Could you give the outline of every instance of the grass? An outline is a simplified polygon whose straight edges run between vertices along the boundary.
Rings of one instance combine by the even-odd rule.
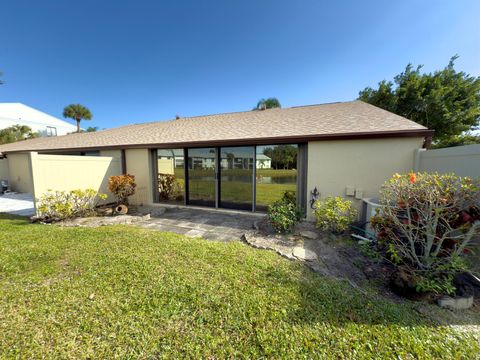
[[[480,352],[479,341],[470,335],[458,333],[448,327],[437,327],[415,312],[411,303],[397,304],[371,296],[366,296],[342,282],[317,276],[298,263],[288,261],[271,252],[256,250],[238,242],[220,243],[182,237],[178,235],[122,226],[93,229],[32,225],[20,218],[0,216],[0,279],[0,358],[184,358],[266,357],[271,358],[475,358]]]

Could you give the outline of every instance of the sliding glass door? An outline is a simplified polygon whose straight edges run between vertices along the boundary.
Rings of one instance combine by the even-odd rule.
[[[239,209],[244,210],[253,210],[253,206],[254,164],[255,149],[252,145],[245,147],[224,147],[220,148],[220,177],[220,191],[219,206],[223,208]]]
[[[187,173],[188,179],[188,204],[195,205],[216,207],[216,177],[217,149],[212,147],[213,148],[196,148],[188,149],[188,169]]]
[[[214,147],[179,149],[159,149],[154,152],[155,159],[154,165],[157,170],[156,179],[158,190],[156,197],[157,201],[164,202],[182,203],[193,205],[226,208],[253,211],[265,211],[269,205],[283,197],[285,193],[292,197],[298,196],[297,189],[301,185],[299,204],[305,204],[305,167],[304,161],[298,161],[298,157],[305,159],[305,150],[300,153],[298,144],[274,144],[270,145]]]

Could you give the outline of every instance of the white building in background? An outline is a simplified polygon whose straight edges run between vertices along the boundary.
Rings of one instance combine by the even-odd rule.
[[[16,125],[25,125],[30,127],[33,132],[38,132],[42,136],[56,136],[65,135],[69,133],[76,132],[76,125],[74,125],[45,113],[28,106],[21,103],[0,103],[0,129],[7,128]]]

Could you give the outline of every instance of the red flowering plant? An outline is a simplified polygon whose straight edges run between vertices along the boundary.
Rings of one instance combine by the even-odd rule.
[[[381,200],[384,205],[381,211],[372,219],[372,225],[376,230],[381,243],[386,251],[387,258],[409,274],[415,279],[417,291],[454,292],[452,283],[455,272],[463,269],[462,257],[469,253],[475,241],[478,241],[480,234],[480,179],[456,176],[452,174],[422,173],[410,173],[403,175],[396,174],[381,188]],[[424,288],[423,284],[431,284]]]

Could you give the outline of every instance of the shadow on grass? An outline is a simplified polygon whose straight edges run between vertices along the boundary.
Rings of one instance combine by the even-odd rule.
[[[356,289],[346,280],[333,279],[319,275],[305,265],[298,283],[299,298],[301,303],[296,306],[296,310],[290,312],[290,320],[296,323],[327,323],[337,326],[342,326],[353,323],[372,325],[396,325],[404,327],[421,326],[435,327],[449,325],[480,325],[480,314],[479,303],[470,309],[461,311],[454,311],[438,307],[435,303],[415,302],[406,299],[399,303],[383,296],[374,289]]]
[[[28,216],[18,215],[6,213],[0,213],[0,220],[8,220],[13,221],[12,225],[29,225],[30,223],[29,218]]]

